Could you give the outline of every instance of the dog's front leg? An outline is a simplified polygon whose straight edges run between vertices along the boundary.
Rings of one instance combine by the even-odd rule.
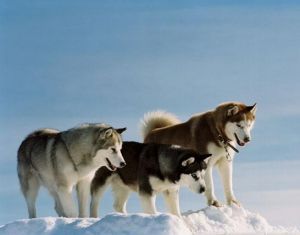
[[[141,202],[142,207],[144,212],[150,214],[156,214],[157,212],[155,204],[156,196],[156,195],[152,193],[152,195],[150,194],[143,193],[139,193],[139,195]]]
[[[179,190],[177,189],[175,190],[167,190],[163,192],[164,198],[168,208],[169,212],[180,217],[181,217],[180,209],[179,204]]]
[[[236,199],[233,192],[232,179],[232,161],[228,161],[225,157],[219,160],[218,165],[217,165],[221,177],[224,189],[224,191],[227,203],[229,205],[235,204],[240,205],[238,201]]]
[[[65,217],[77,217],[78,215],[76,212],[72,196],[72,187],[70,186],[59,186],[57,192],[59,202],[58,202],[62,210],[62,215]]]
[[[204,179],[205,179],[206,188],[205,193],[205,195],[207,199],[207,203],[209,206],[212,205],[218,207],[222,206],[221,205],[216,198],[215,194],[214,193],[214,187],[213,178],[212,174],[213,164],[209,164],[206,171]]]
[[[120,184],[116,184],[112,183],[112,189],[114,196],[114,202],[113,206],[115,210],[116,211],[122,213],[127,213],[126,210],[126,205],[130,192],[130,190],[126,187],[121,186]]]
[[[91,194],[90,211],[90,217],[98,217],[98,212],[99,202],[108,186],[110,182],[109,180],[106,180],[105,183],[99,185],[93,184],[95,185],[91,187]]]
[[[88,177],[78,182],[76,187],[78,200],[79,216],[80,217],[88,217],[88,210],[87,212],[88,203],[90,192],[91,179]]]

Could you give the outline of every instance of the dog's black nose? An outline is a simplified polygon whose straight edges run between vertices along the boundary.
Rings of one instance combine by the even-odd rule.
[[[201,193],[205,192],[205,189],[207,189],[203,186],[201,186],[199,192]]]
[[[244,140],[245,144],[246,143],[250,141],[250,137],[245,137]]]
[[[120,168],[122,168],[126,166],[126,163],[125,162],[121,162],[120,164]]]

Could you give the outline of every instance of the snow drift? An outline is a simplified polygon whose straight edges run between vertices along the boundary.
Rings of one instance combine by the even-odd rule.
[[[5,225],[0,226],[0,234],[11,235],[38,235],[42,234],[55,235],[73,234],[71,235],[82,234],[91,235],[96,234],[111,235],[115,234],[122,235],[134,235],[138,234],[151,235],[163,235],[167,234],[178,235],[215,234],[239,234],[243,233],[252,234],[274,234],[278,233],[289,234],[299,234],[300,232],[297,228],[286,228],[279,226],[271,226],[263,217],[258,214],[247,211],[243,208],[235,207],[228,207],[226,206],[221,208],[209,207],[196,212],[187,212],[183,214],[182,219],[169,214],[165,214],[149,215],[140,213],[138,214],[130,214],[126,215],[117,213],[110,214],[102,218],[97,219],[89,218],[57,218],[51,217],[19,220]]]

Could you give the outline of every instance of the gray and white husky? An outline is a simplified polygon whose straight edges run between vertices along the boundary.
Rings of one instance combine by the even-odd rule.
[[[113,171],[126,165],[123,157],[121,153],[122,143],[121,134],[127,128],[115,129],[108,125],[104,124],[85,124],[62,132],[54,129],[44,129],[38,130],[28,135],[24,140],[18,150],[18,160],[17,169],[22,192],[26,200],[30,219],[36,217],[36,212],[35,203],[39,188],[42,184],[47,188],[54,199],[55,203],[55,210],[59,216],[70,217],[78,217],[72,198],[72,189],[76,185],[78,199],[79,217],[88,217],[87,208],[90,191],[90,183],[96,171],[99,167],[104,166],[111,171]]]
[[[156,144],[146,144],[134,142],[124,142],[121,152],[127,164],[123,169],[118,169],[114,172],[109,171],[105,168],[100,168],[96,173],[91,186],[92,201],[91,202],[91,217],[97,217],[98,213],[98,203],[108,185],[111,185],[115,197],[114,208],[117,212],[126,213],[126,204],[130,191],[135,191],[139,193],[142,207],[145,213],[153,214],[156,213],[155,198],[157,193],[162,192],[170,213],[180,216],[179,200],[178,196],[179,186],[186,186],[196,193],[201,193],[205,191],[205,186],[204,177],[206,166],[205,159],[212,154],[200,154],[192,150],[168,145]]]

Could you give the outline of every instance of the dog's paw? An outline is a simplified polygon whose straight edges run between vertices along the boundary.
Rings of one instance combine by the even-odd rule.
[[[237,200],[235,199],[231,199],[229,200],[228,200],[227,204],[230,206],[235,206],[242,207],[241,203]]]
[[[217,200],[212,200],[208,202],[209,207],[210,206],[221,207],[224,206]]]

